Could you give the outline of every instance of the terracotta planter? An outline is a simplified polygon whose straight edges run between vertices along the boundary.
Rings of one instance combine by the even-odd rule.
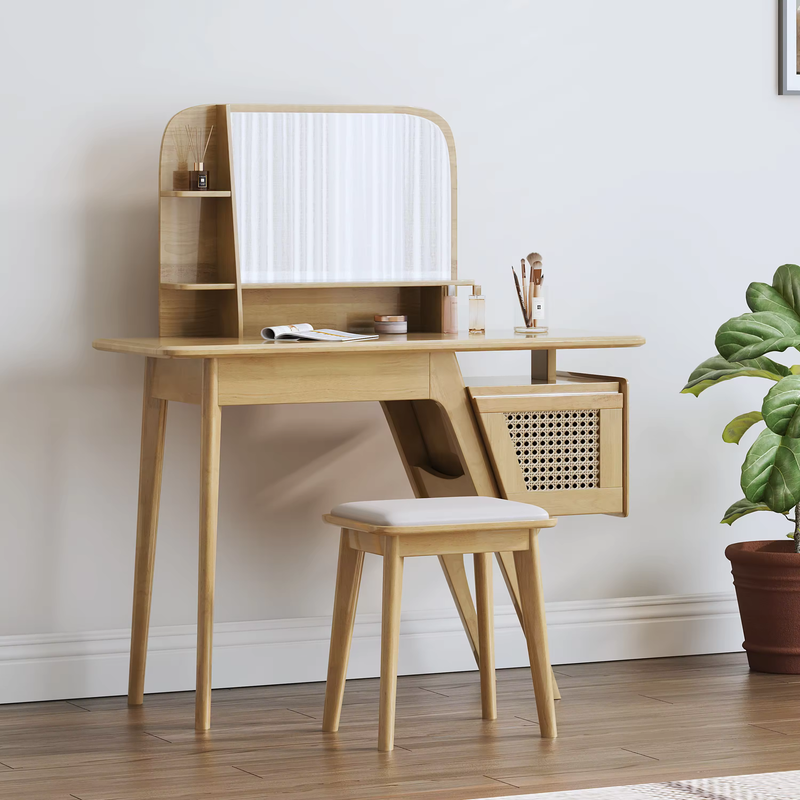
[[[725,551],[726,557],[730,560],[745,639],[743,646],[747,653],[750,668],[755,671],[788,674],[800,674],[800,554],[794,552],[794,542],[788,539],[781,541],[760,541],[731,544]]]

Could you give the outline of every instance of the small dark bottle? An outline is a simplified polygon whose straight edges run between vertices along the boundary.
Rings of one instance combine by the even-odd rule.
[[[194,162],[194,168],[190,173],[190,189],[199,191],[208,190],[209,186],[209,175],[208,171],[204,169],[204,162]]]

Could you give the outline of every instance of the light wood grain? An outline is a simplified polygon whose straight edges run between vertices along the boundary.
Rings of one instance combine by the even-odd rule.
[[[513,552],[497,552],[496,559],[508,591],[521,626],[524,632],[525,628],[520,598],[519,584],[515,566]],[[551,670],[554,700],[560,700],[561,696],[556,677],[555,670]]]
[[[623,507],[623,488],[595,488],[589,489],[524,492],[517,493],[509,492],[505,498],[513,501],[531,503],[545,509],[551,515],[555,517],[591,514],[603,514],[618,515]]]
[[[492,562],[491,552],[474,553],[474,565],[477,613],[479,634],[481,699],[482,717],[487,720],[495,720],[497,716],[496,685],[494,643],[494,620]]]
[[[623,411],[621,407],[617,409],[605,409],[600,412],[600,484],[601,488],[614,487],[622,487],[623,483]]]
[[[156,369],[156,360],[148,358],[145,365],[140,461],[138,507],[131,637],[131,651],[129,668],[128,703],[132,706],[142,705],[143,700],[154,569],[166,426],[167,402],[152,395]]]
[[[321,343],[303,344],[266,342],[259,337],[246,336],[242,339],[215,337],[166,336],[159,338],[96,339],[92,344],[95,349],[111,352],[136,354],[163,358],[168,357],[196,358],[265,356],[280,357],[315,353],[344,352],[355,349],[420,352],[481,352],[527,350],[554,348],[563,349],[591,349],[637,347],[646,343],[643,337],[635,336],[596,334],[552,330],[546,337],[524,338],[507,331],[489,331],[483,336],[478,335],[470,336],[465,331],[457,334],[411,333],[404,336],[381,335],[378,340],[350,343]]]
[[[315,327],[366,333],[373,333],[375,314],[399,314],[408,316],[408,331],[420,331],[422,327],[421,306],[421,288],[413,286],[396,286],[383,284],[378,286],[356,287],[349,286],[317,287],[296,286],[289,288],[247,288],[243,294],[243,336],[255,338],[266,325],[281,325],[305,322]]]
[[[236,283],[160,283],[160,289],[167,291],[211,291],[236,290]]]
[[[221,405],[238,405],[398,400],[429,397],[428,355],[424,353],[397,353],[367,352],[360,354],[348,352],[324,355],[313,353],[306,359],[220,359],[220,389],[219,400]]]
[[[403,559],[400,553],[400,539],[395,537],[387,537],[383,543],[384,550],[381,644],[379,719],[378,751],[388,752],[394,749],[397,676],[403,568]]]
[[[594,394],[587,392],[581,393],[569,392],[561,394],[557,393],[518,395],[507,395],[500,397],[477,397],[474,401],[477,410],[481,413],[501,412],[506,413],[524,412],[602,409],[622,409],[623,399],[620,393],[602,393]]]
[[[165,400],[196,404],[201,404],[202,388],[203,361],[198,360],[176,359],[148,359],[154,363],[151,392],[153,397]]]
[[[474,495],[475,491],[470,477],[463,472],[458,455],[454,451],[449,458],[439,451],[442,425],[424,431],[419,422],[420,417],[416,412],[423,403],[408,401],[382,402],[382,407],[393,438],[413,491],[417,497],[456,496]],[[477,618],[468,583],[462,555],[444,555],[439,557],[439,561],[477,664],[479,664],[479,651]],[[434,469],[431,464],[431,450],[449,464],[455,460],[461,473],[458,477],[446,476]],[[430,437],[434,439],[434,444],[430,445]],[[445,486],[453,490],[448,494]]]
[[[543,587],[540,568],[540,561],[537,530],[530,531],[530,549],[514,552],[514,559],[520,587],[520,599],[537,708],[537,713],[542,737],[550,739],[557,737],[557,728],[546,624]]]
[[[500,530],[476,530],[477,525],[432,525],[421,527],[382,527],[325,514],[324,521],[341,526],[339,560],[323,725],[324,730],[331,732],[338,730],[361,565],[355,558],[354,551],[383,555],[384,561],[381,658],[381,682],[379,720],[379,751],[393,750],[396,703],[397,659],[403,563],[406,557],[433,555],[462,555],[473,553],[477,604],[476,622],[481,680],[481,706],[483,719],[494,720],[497,714],[494,656],[492,566],[491,553],[501,550],[525,553],[525,586],[520,582],[519,606],[525,634],[535,636],[536,647],[544,643],[545,651],[531,655],[534,686],[538,687],[543,673],[549,688],[536,701],[544,708],[549,696],[551,707],[555,685],[546,648],[546,635],[539,569],[536,534],[541,527],[552,527],[556,520],[545,520],[529,523],[534,527],[512,530],[513,523],[484,523],[484,528],[501,524]],[[549,717],[542,729],[555,736]],[[535,618],[531,616],[534,606],[538,609]]]
[[[163,190],[159,193],[161,197],[188,198],[200,199],[215,198],[231,198],[231,192],[222,190],[194,190],[190,191],[186,190],[168,191]]]
[[[364,558],[364,552],[351,549],[348,543],[348,531],[344,528],[341,533],[334,603],[324,709],[323,714],[323,731],[336,732],[339,726],[359,590]]]
[[[557,351],[554,349],[541,350],[533,351],[531,357],[531,378],[532,382],[539,382],[547,384],[552,384],[556,382],[557,378],[556,362],[557,358]]]
[[[217,535],[221,417],[221,408],[218,401],[219,385],[218,363],[214,358],[204,361],[201,413],[200,528],[199,535],[197,666],[197,680],[195,722],[196,731],[205,731],[210,728],[211,714],[211,680]]]
[[[127,800],[260,800],[308,798],[330,800],[468,800],[737,774],[795,770],[799,729],[793,713],[799,686],[781,675],[750,673],[743,653],[558,666],[567,701],[558,706],[558,740],[539,739],[529,669],[497,671],[497,722],[480,720],[478,672],[399,676],[395,752],[391,757],[375,752],[379,683],[377,677],[349,682],[340,732],[334,736],[320,730],[325,686],[323,682],[214,690],[214,734],[197,737],[191,723],[192,693],[150,694],[144,707],[128,709],[123,696],[0,706],[0,763],[0,796],[14,800],[107,800],[112,797]]]

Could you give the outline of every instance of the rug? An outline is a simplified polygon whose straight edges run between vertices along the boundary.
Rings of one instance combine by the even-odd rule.
[[[800,771],[704,779],[608,788],[507,796],[492,800],[800,800]]]

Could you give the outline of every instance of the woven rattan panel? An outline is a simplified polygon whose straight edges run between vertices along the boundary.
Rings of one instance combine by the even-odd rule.
[[[504,415],[528,492],[599,488],[599,410],[575,410],[571,411],[555,411],[508,413]]]

